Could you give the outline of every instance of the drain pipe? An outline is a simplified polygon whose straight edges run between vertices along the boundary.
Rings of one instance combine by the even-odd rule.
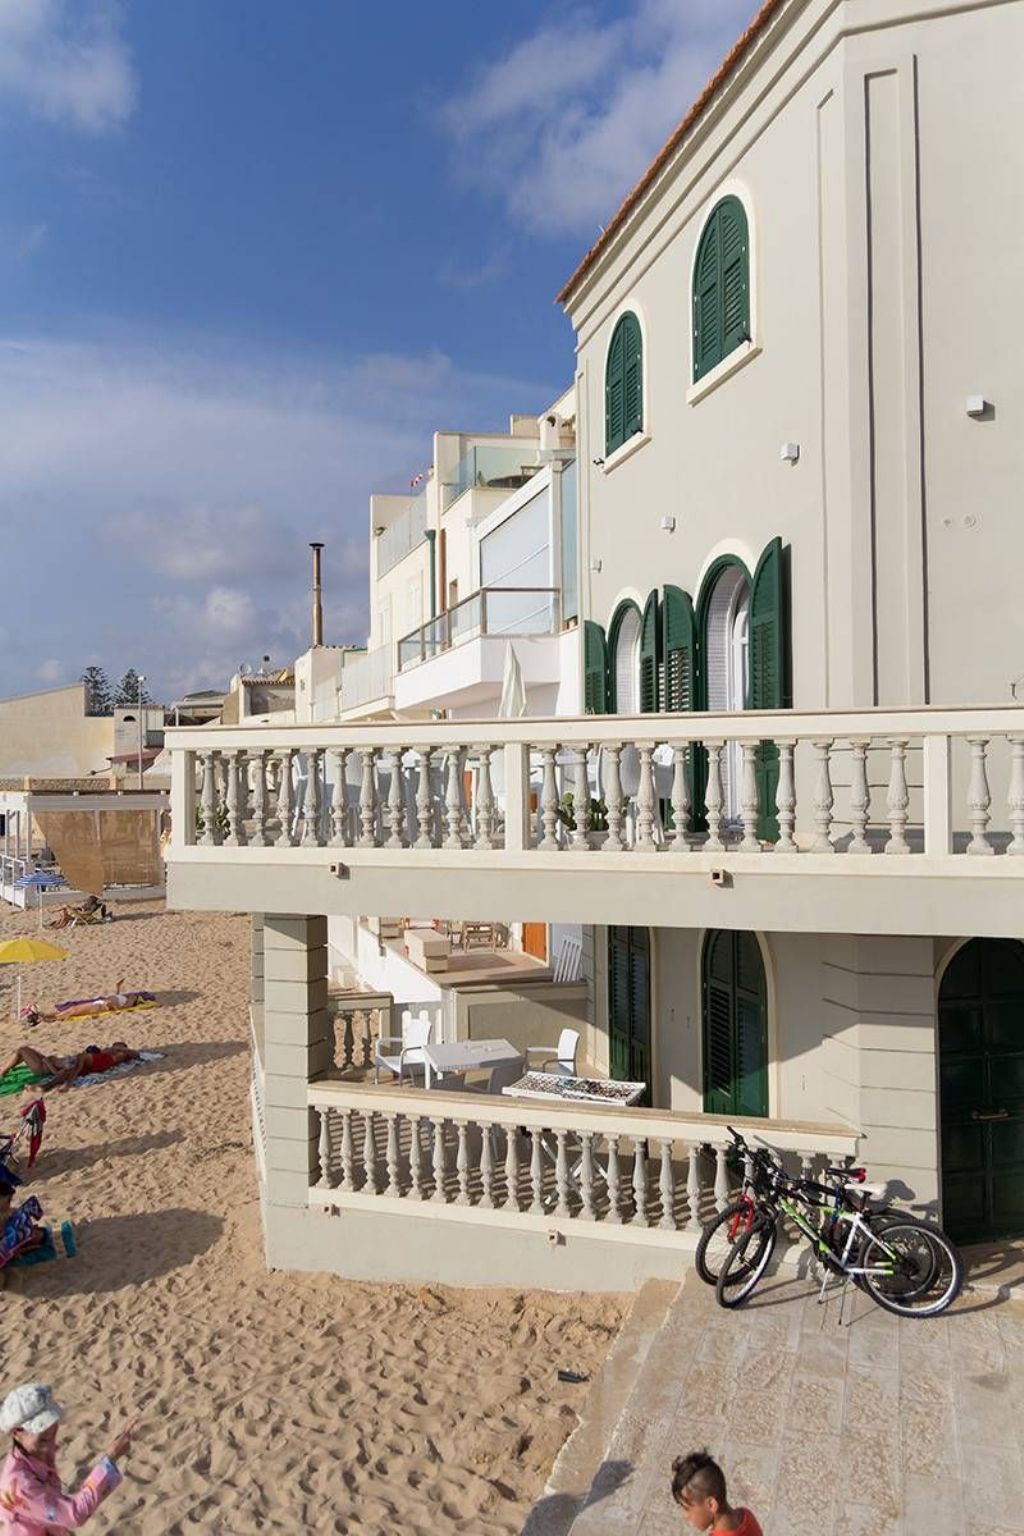
[[[429,580],[430,602],[430,617],[432,621],[437,615],[437,605],[436,530],[428,529],[424,533],[429,546]]]

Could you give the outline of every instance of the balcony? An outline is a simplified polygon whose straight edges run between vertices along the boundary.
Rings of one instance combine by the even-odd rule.
[[[390,707],[393,690],[393,646],[386,644],[349,663],[342,669],[339,692],[339,703],[342,714],[378,702],[385,707]]]
[[[416,495],[408,498],[408,504],[377,537],[376,552],[376,572],[378,579],[393,568],[424,540],[427,522],[427,502],[425,485]]]
[[[167,851],[169,902],[180,907],[359,915],[392,912],[398,877],[404,910],[452,918],[504,916],[538,921],[703,926],[818,932],[1018,935],[1024,854],[1024,708],[1007,706],[982,709],[657,716],[175,730],[167,735],[173,756],[172,839]]]
[[[474,488],[500,491],[506,494],[521,487],[542,467],[536,460],[538,445],[535,440],[524,439],[508,445],[479,445],[467,451],[458,462],[452,480],[443,486],[443,503],[445,511],[468,491]]]
[[[558,590],[547,588],[482,588],[398,642],[398,674],[395,680],[395,704],[399,710],[428,707],[444,697],[446,705],[457,707],[496,699],[500,692],[508,640],[513,637],[532,641],[518,650],[526,684],[557,684],[559,676],[559,656],[556,642],[543,643],[545,637],[558,636],[560,609]]]

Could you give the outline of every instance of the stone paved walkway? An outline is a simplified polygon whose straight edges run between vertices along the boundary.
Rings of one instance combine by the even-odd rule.
[[[735,1314],[717,1308],[713,1293],[691,1272],[668,1314],[616,1431],[587,1507],[572,1525],[572,1536],[676,1536],[686,1529],[667,1491],[673,1455],[706,1444],[728,1470],[731,1497],[754,1508],[768,1536],[1005,1536],[1024,1530],[1024,1304],[974,1292],[944,1318],[911,1321],[893,1318],[853,1291],[846,1300],[849,1326],[838,1327],[838,1299],[819,1307],[807,1281],[782,1272]]]

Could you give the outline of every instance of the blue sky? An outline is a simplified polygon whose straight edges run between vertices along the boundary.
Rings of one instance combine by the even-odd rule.
[[[393,0],[370,7],[346,0],[0,0],[0,534],[7,594],[24,594],[0,614],[1,693],[12,694],[75,679],[87,663],[145,671],[160,697],[223,683],[241,660],[289,660],[306,645],[307,540],[326,540],[326,639],[360,643],[366,636],[367,495],[373,488],[401,485],[427,462],[434,428],[495,429],[514,411],[538,411],[572,379],[572,333],[552,296],[755,9],[753,0],[634,0],[630,3],[483,5],[462,0]]]

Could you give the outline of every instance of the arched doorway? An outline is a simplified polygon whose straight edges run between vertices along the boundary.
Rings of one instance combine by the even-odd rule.
[[[611,670],[612,695],[614,712],[620,714],[638,714],[641,708],[640,669],[641,635],[642,625],[640,612],[635,603],[627,602],[621,606],[614,617],[610,628]]]
[[[754,933],[719,930],[710,932],[705,940],[702,965],[702,1017],[704,1112],[721,1115],[768,1116],[768,1046],[766,980],[760,947]]]
[[[972,939],[955,954],[942,977],[938,999],[943,1222],[952,1237],[959,1242],[986,1242],[1024,1234],[1024,944],[1016,940]]]
[[[650,964],[651,950],[649,929],[642,927],[610,926],[608,930],[608,996],[610,1075],[615,1080],[647,1083],[649,1099],[651,1086],[651,1007]]]
[[[713,587],[706,611],[704,648],[706,681],[705,708],[716,713],[739,712],[749,707],[749,621],[750,587],[746,570],[736,562],[723,567]],[[721,759],[724,797],[723,814],[727,820],[738,820],[741,806],[741,752],[737,743],[731,741]]]

